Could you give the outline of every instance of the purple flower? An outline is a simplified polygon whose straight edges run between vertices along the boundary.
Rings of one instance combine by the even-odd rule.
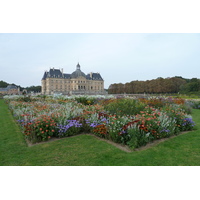
[[[66,133],[68,129],[72,127],[76,127],[77,128],[82,127],[82,123],[78,122],[80,121],[74,120],[67,120],[68,124],[66,125],[58,125],[59,131],[60,134],[61,132],[61,134],[58,135],[62,135],[62,133],[65,133]]]
[[[94,128],[98,125],[100,125],[96,122],[94,122],[90,124],[90,127]]]
[[[171,131],[168,129],[163,129],[162,131],[161,129],[161,134],[163,132],[168,133]]]
[[[191,125],[189,126],[194,126],[195,125],[194,121],[190,118],[186,118],[182,120],[184,121],[182,124],[182,126]]]

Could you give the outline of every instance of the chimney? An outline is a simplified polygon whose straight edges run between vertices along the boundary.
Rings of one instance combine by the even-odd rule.
[[[90,76],[92,79],[92,74],[94,73],[90,72]]]

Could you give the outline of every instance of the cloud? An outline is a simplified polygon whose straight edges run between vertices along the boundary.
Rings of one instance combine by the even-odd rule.
[[[44,72],[51,67],[60,68],[64,68],[64,73],[72,73],[76,68],[76,64],[79,62],[84,73],[95,72],[100,72],[105,81],[106,88],[112,83],[121,82],[125,83],[134,80],[145,80],[160,77],[165,77],[179,75],[186,77],[197,76],[197,72],[200,73],[198,64],[200,60],[199,56],[200,46],[200,34],[134,34],[130,33],[124,34],[119,33],[93,34],[77,34],[0,34],[0,54],[1,70],[5,73],[1,74],[2,79],[24,85],[39,85]]]

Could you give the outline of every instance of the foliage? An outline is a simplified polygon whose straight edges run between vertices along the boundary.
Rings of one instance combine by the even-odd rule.
[[[1,80],[0,83],[0,88],[6,88],[9,84],[8,83]]]
[[[133,115],[137,114],[142,110],[144,109],[145,105],[144,103],[137,101],[139,100],[132,99],[120,98],[122,99],[117,99],[108,104],[104,106],[105,110],[111,114],[115,114],[119,116],[128,115]]]
[[[65,125],[61,125],[63,124],[58,125],[58,129],[59,129],[57,134],[56,135],[56,136],[61,137],[71,136],[79,134],[81,131],[82,123],[81,123],[77,120],[67,120],[67,124]]]
[[[176,93],[180,92],[181,87],[184,87],[185,84],[187,84],[187,82],[184,78],[180,77],[176,77],[168,78],[165,79],[160,77],[158,78],[153,80],[141,81],[132,81],[128,83],[122,84],[123,83],[117,84],[112,84],[110,85],[108,90],[109,94],[121,94],[125,93],[130,94],[140,94],[149,93],[153,94],[158,93]]]
[[[58,140],[43,144],[36,145],[28,147],[24,140],[23,136],[20,132],[19,126],[14,122],[13,117],[9,111],[7,106],[0,98],[0,119],[1,123],[0,130],[0,153],[1,151],[0,162],[0,166],[199,166],[200,164],[199,156],[200,124],[200,109],[193,110],[192,116],[196,124],[196,130],[188,133],[182,134],[178,137],[175,137],[146,149],[145,148],[139,151],[125,152],[106,142],[97,139],[89,135],[80,135],[66,139]]]
[[[95,99],[87,96],[78,96],[80,97],[75,97],[75,100],[79,103],[81,103],[85,105],[93,105],[95,101]]]
[[[29,120],[18,120],[24,132],[26,138],[33,143],[43,141],[45,141],[49,139],[53,136],[55,136],[56,129],[57,129],[55,121],[50,117],[45,115],[42,115],[34,120],[27,121]]]
[[[188,100],[187,102],[186,100],[186,105],[187,105],[192,108],[195,109],[200,109],[200,101],[198,100]]]
[[[200,80],[196,78],[193,78],[187,81],[187,84],[186,84],[181,87],[181,91],[179,92],[184,93],[196,92],[200,91]]]
[[[30,102],[34,100],[29,97],[31,96],[25,96],[24,94],[24,96],[18,99],[18,101],[26,102]]]
[[[5,98],[14,116],[21,126],[25,137],[32,142],[38,142],[50,139],[52,137],[66,137],[78,134],[84,132],[90,132],[100,137],[102,137],[115,142],[130,146],[132,148],[136,148],[158,139],[169,137],[173,135],[177,135],[180,131],[192,130],[195,124],[187,111],[188,106],[183,99],[177,98],[165,98],[161,97],[155,98],[141,99],[121,98],[101,100],[96,99],[92,102],[98,102],[98,104],[92,105],[87,105],[88,97],[76,97],[73,99],[66,99],[61,96],[55,98],[49,96],[44,99],[43,97],[30,97],[30,102],[22,101],[22,99],[18,97],[14,98]]]
[[[160,77],[156,79],[144,81],[132,81],[128,83],[123,84],[121,83],[115,83],[110,85],[108,90],[109,94],[125,94],[123,93],[130,94],[142,94],[146,93],[155,94],[167,94],[171,93],[190,94],[188,95],[196,94],[200,95],[200,79],[195,78],[189,79],[184,78],[177,76],[170,78],[165,78]]]
[[[41,92],[41,86],[32,86],[24,88],[25,89],[26,89],[28,93],[33,92]]]

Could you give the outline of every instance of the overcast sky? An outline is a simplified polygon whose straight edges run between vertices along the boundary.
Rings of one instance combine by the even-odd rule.
[[[200,34],[185,33],[152,33],[148,34],[130,33],[126,34],[110,33],[92,33],[90,34],[84,33],[24,33],[0,33],[0,68],[1,70],[0,79],[9,83],[14,83],[23,87],[41,84],[41,79],[45,70],[49,70],[51,67],[64,69],[64,73],[72,73],[76,68],[78,61],[81,65],[81,69],[84,73],[95,72],[100,73],[105,82],[105,88],[108,88],[111,83],[125,83],[134,80],[150,80],[159,77],[167,78],[165,77],[181,76],[187,78],[191,78],[195,77],[200,78]]]

